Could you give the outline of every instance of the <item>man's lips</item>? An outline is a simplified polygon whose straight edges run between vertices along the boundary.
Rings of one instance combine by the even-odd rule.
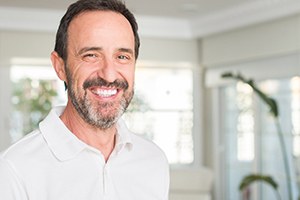
[[[109,82],[104,79],[100,77],[97,77],[97,78],[86,80],[83,85],[83,89],[85,90],[89,90],[90,92],[98,97],[105,99],[111,99],[117,97],[118,93],[127,89],[128,87],[128,83],[126,80],[118,79],[112,82]]]

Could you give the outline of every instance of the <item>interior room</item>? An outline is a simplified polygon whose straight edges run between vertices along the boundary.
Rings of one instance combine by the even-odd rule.
[[[170,190],[170,200],[230,200],[249,199],[254,200],[279,199],[296,200],[300,195],[300,29],[300,0],[294,0],[162,0],[125,0],[126,5],[136,14],[141,40],[140,54],[136,65],[134,106],[128,108],[124,118],[128,126],[134,131],[155,142],[166,153],[170,166],[171,175]],[[52,106],[66,103],[66,94],[63,83],[58,79],[51,65],[50,55],[54,48],[55,34],[61,17],[72,0],[55,0],[49,1],[27,0],[0,0],[0,152],[35,128]],[[243,181],[247,184],[241,189]],[[250,174],[250,181],[245,179]]]

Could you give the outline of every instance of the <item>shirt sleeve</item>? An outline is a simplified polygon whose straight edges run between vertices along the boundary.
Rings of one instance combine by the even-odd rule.
[[[17,175],[8,161],[7,161],[0,156],[0,199],[7,200],[28,200],[28,199],[20,181]]]

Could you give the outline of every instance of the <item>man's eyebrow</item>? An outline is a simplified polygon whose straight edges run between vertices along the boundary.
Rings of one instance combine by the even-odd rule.
[[[134,51],[132,49],[128,48],[119,48],[118,50],[121,52],[126,52],[127,53],[134,54]]]
[[[89,51],[101,51],[104,49],[101,47],[83,47],[85,48],[81,48],[78,52],[79,55]],[[128,48],[118,48],[117,50],[120,52],[124,52],[129,53],[133,55],[134,53],[134,51],[132,49]]]
[[[100,51],[103,49],[100,47],[85,47],[81,49],[80,49],[78,53],[79,55],[89,51]]]

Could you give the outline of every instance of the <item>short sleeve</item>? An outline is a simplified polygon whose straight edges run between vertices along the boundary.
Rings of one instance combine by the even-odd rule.
[[[28,199],[24,190],[17,175],[13,169],[13,167],[4,158],[0,156],[0,199],[7,200],[28,200]]]

